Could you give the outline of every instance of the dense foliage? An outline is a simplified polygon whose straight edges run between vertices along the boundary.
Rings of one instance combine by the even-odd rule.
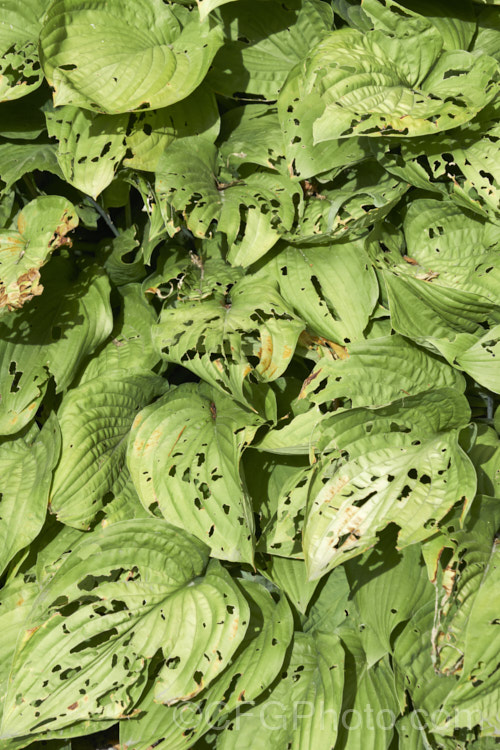
[[[499,111],[500,11],[497,0],[450,2],[446,0],[183,0],[0,0],[0,642],[1,748],[70,749],[78,737],[106,732],[124,749],[311,750],[489,750],[500,741],[500,575],[496,534],[500,524],[500,202]]]

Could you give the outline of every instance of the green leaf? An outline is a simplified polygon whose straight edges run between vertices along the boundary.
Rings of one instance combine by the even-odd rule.
[[[308,581],[305,564],[302,560],[290,559],[274,555],[269,560],[264,572],[267,577],[283,590],[294,605],[304,615],[311,599],[315,592],[318,582],[316,581]]]
[[[375,221],[381,221],[398,202],[408,189],[408,185],[386,172],[373,162],[364,162],[357,167],[347,169],[332,183],[328,183],[324,186],[313,183],[307,189],[311,194],[305,205],[304,212],[296,233],[298,242],[307,242],[314,244],[329,242],[334,239],[364,234],[366,229],[372,226]],[[331,150],[336,151],[338,141],[335,145],[330,144]]]
[[[38,88],[43,80],[43,76],[39,62],[37,45],[42,19],[48,4],[43,0],[27,0],[20,5],[16,0],[2,0],[2,22],[0,26],[0,102],[17,99],[26,95]]]
[[[156,322],[157,317],[153,307],[146,300],[139,284],[126,284],[120,287],[121,305],[119,314],[115,316],[115,324],[110,339],[90,361],[83,372],[81,382],[85,382],[94,378],[105,377],[108,372],[119,371],[127,375],[133,372],[146,372],[154,369],[160,360],[160,356],[153,347],[151,336],[151,328]]]
[[[55,146],[45,143],[19,143],[10,142],[0,144],[0,178],[5,185],[2,190],[3,194],[25,175],[36,170],[43,172],[49,172],[61,178],[62,174],[57,160]]]
[[[236,747],[240,750],[264,750],[270,747],[283,748],[288,747],[292,750],[328,750],[335,745],[344,679],[344,652],[337,636],[325,633],[308,634],[297,632],[294,638],[293,649],[281,679],[273,689],[267,691],[256,706],[240,714],[221,734],[218,744],[222,750],[231,750]]]
[[[276,99],[289,71],[308,54],[310,48],[315,44],[331,29],[333,18],[330,8],[319,0],[292,0],[284,4],[276,0],[239,0],[237,5],[230,5],[220,11],[228,39],[215,58],[208,80],[215,91],[226,96],[245,99],[256,98],[270,100]]]
[[[130,124],[125,142],[130,153],[124,160],[124,166],[134,169],[149,171],[156,171],[159,161],[166,148],[174,141],[181,138],[197,136],[213,143],[218,135],[220,122],[215,95],[203,85],[189,96],[174,105],[156,110],[137,113]]]
[[[0,484],[0,539],[1,543],[0,564],[0,575],[4,572],[7,565],[16,554],[31,543],[41,529],[46,516],[53,469],[59,457],[60,447],[60,435],[56,420],[51,417],[33,443],[19,438],[15,441],[4,442],[0,446],[0,473],[2,477]]]
[[[16,737],[30,729],[33,733],[67,727],[76,721],[94,717],[102,719],[117,718],[138,698],[144,686],[148,661],[157,655],[161,666],[155,689],[155,699],[173,702],[197,693],[216,676],[233,655],[244,635],[248,623],[249,609],[246,601],[225,571],[215,562],[206,569],[208,556],[206,547],[184,533],[157,519],[142,519],[113,524],[82,538],[39,595],[23,628],[12,663],[10,684],[7,692],[1,733],[3,738]],[[27,667],[34,662],[37,666],[36,671]],[[20,694],[24,697],[20,704],[15,698]]]
[[[0,310],[5,307],[9,311],[20,307],[43,292],[43,287],[40,283],[40,267],[45,264],[53,251],[63,244],[71,243],[65,236],[79,224],[74,206],[67,200],[58,196],[44,196],[36,199],[28,204],[19,214],[17,220],[17,229],[8,229],[0,230]]]
[[[157,503],[162,514],[170,523],[190,531],[209,546],[214,557],[227,560],[253,563],[254,525],[252,508],[239,473],[240,456],[246,444],[250,442],[260,422],[254,415],[211,387],[184,384],[164,394],[162,399],[137,415],[129,440],[128,463],[134,483],[145,508],[149,509]]]
[[[322,359],[304,382],[299,398],[306,398],[314,403],[324,403],[342,398],[349,398],[353,407],[366,406],[380,406],[402,398],[406,395],[411,396],[433,389],[445,387],[455,388],[462,393],[465,388],[465,381],[461,374],[438,358],[399,335],[390,336],[347,344],[348,358],[335,360]]]
[[[153,342],[161,352],[165,360],[184,366],[212,385],[233,396],[243,404],[248,403],[252,389],[250,374],[258,382],[267,382],[275,380],[285,371],[291,360],[303,323],[297,319],[272,285],[264,282],[259,284],[259,297],[256,301],[252,277],[240,279],[225,295],[224,288],[201,301],[197,300],[182,302],[176,307],[163,309],[158,325],[153,328]]]
[[[234,0],[197,0],[198,6],[199,11],[201,20],[203,20],[214,10],[218,7],[229,2],[234,2]]]
[[[83,361],[108,337],[112,327],[112,318],[109,300],[110,287],[106,277],[98,268],[89,266],[76,282],[71,281],[71,270],[62,258],[54,258],[42,272],[44,293],[22,309],[3,316],[0,322],[0,357],[1,365],[0,390],[2,397],[0,404],[0,433],[9,435],[19,431],[32,419],[41,401],[50,376],[54,376],[57,392],[63,391],[70,385]]]
[[[67,394],[58,413],[62,439],[62,447],[60,459],[54,474],[50,500],[51,510],[61,522],[82,529],[89,528],[90,523],[105,503],[107,494],[117,480],[125,462],[126,442],[131,426],[138,411],[164,390],[165,384],[162,378],[149,374],[127,374],[119,370],[108,372],[103,376],[88,380]]]
[[[402,36],[377,30],[362,33],[356,29],[342,28],[330,34],[313,48],[305,61],[299,91],[299,99],[305,98],[314,90],[313,98],[320,95],[323,111],[314,122],[313,131],[315,142],[354,136],[415,136],[433,134],[438,130],[447,130],[469,121],[496,95],[497,62],[488,56],[477,56],[461,50],[441,52],[442,38],[436,29],[419,21],[412,27],[405,21]]]
[[[272,270],[279,284],[280,292],[284,299],[306,323],[310,332],[341,344],[363,338],[363,334],[379,295],[378,284],[373,270],[361,243],[332,244],[326,247],[288,247],[274,257]]]
[[[171,209],[183,212],[188,227],[196,237],[209,237],[216,221],[218,231],[226,233],[229,246],[228,260],[234,265],[248,266],[263,256],[277,241],[282,234],[291,230],[295,220],[296,204],[300,202],[300,190],[285,176],[264,172],[255,172],[241,179],[226,182],[217,180],[216,148],[199,139],[187,138],[171,144],[157,166],[156,188],[164,220],[167,226],[172,223]],[[246,223],[242,225],[242,213]]]
[[[438,521],[459,501],[464,502],[464,516],[476,492],[476,476],[471,462],[458,445],[458,432],[469,420],[468,406],[464,397],[448,388],[413,396],[379,409],[351,409],[332,416],[325,430],[326,450],[334,448],[333,458],[325,459],[319,465],[316,478],[310,489],[310,502],[305,527],[303,545],[310,581],[320,577],[337,565],[367,549],[377,542],[377,533],[393,521],[399,526],[398,547],[402,548],[429,537]]]
[[[128,119],[127,115],[101,115],[71,106],[62,106],[46,113],[48,135],[57,139],[58,143],[57,159],[67,182],[95,199],[112,181],[119,164],[126,151],[125,135]]]
[[[217,722],[221,723],[223,718],[229,718],[235,710],[239,711],[262,694],[279,674],[293,631],[293,619],[285,597],[276,602],[268,591],[261,584],[239,580],[240,585],[250,606],[250,620],[245,636],[233,659],[217,680],[199,694],[196,700],[170,707],[152,702],[152,692],[148,693],[138,706],[145,714],[141,720],[123,722],[120,727],[120,741],[127,746],[132,746],[136,750],[146,750],[153,744],[168,746],[169,750],[185,748],[205,733]]]
[[[40,37],[41,60],[46,78],[55,89],[54,102],[56,106],[70,104],[111,114],[147,108],[155,109],[168,106],[188,96],[202,81],[222,40],[221,31],[207,22],[200,22],[198,13],[178,6],[167,6],[159,0],[145,0],[101,2],[89,8],[83,0],[55,0],[47,13]]]

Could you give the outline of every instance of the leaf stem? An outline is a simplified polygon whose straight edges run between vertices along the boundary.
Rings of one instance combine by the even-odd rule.
[[[90,196],[86,195],[85,198],[96,210],[104,220],[110,229],[113,233],[115,237],[119,237],[119,232],[112,221],[108,213]]]

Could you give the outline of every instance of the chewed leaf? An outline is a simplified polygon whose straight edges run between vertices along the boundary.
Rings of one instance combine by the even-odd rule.
[[[227,560],[253,562],[253,546],[254,524],[252,508],[239,472],[240,457],[245,446],[252,438],[260,422],[255,415],[208,386],[197,387],[190,384],[185,384],[169,391],[161,400],[137,414],[129,440],[128,463],[134,483],[144,506],[148,509],[156,504],[167,521],[194,534],[210,547],[213,556]]]
[[[175,230],[171,215],[172,209],[183,213],[188,227],[196,237],[209,237],[216,222],[218,230],[225,233],[230,247],[228,259],[233,265],[248,266],[256,261],[271,249],[281,236],[292,229],[296,216],[296,207],[300,202],[300,188],[281,174],[260,171],[251,173],[243,178],[221,183],[217,178],[217,151],[215,147],[197,138],[186,138],[172,144],[160,161],[157,168],[156,187],[165,224]]]
[[[127,115],[100,115],[70,106],[65,106],[46,113],[48,134],[58,140],[57,158],[65,178],[71,184],[83,192],[95,198],[111,183],[117,168],[126,151],[125,134],[128,119]]]
[[[304,326],[270,283],[260,282],[258,300],[250,277],[245,277],[232,286],[226,295],[213,292],[206,299],[181,302],[175,307],[166,307],[162,312],[158,325],[153,328],[153,341],[167,361],[176,362],[191,370],[201,378],[234,397],[243,404],[249,403],[252,384],[249,378],[250,374],[259,382],[270,382],[276,379],[285,371],[293,355],[298,338]]]
[[[15,0],[3,0],[2,5],[2,22],[0,26],[0,102],[18,99],[28,94],[38,88],[42,82],[43,76],[38,55],[37,43],[40,31],[42,18],[46,10],[47,4],[44,0],[30,0],[20,3]]]
[[[71,267],[61,257],[54,258],[42,271],[42,280],[45,291],[22,308],[3,316],[0,321],[0,392],[2,397],[0,403],[0,433],[8,435],[16,433],[33,418],[44,394],[50,375],[54,376],[57,388],[61,391],[68,387],[85,357],[92,353],[108,336],[112,327],[112,314],[109,300],[110,288],[108,279],[100,269],[88,267],[75,283],[71,278]]]
[[[155,109],[168,106],[187,97],[202,81],[217,50],[222,44],[222,35],[220,29],[200,20],[198,12],[174,5],[166,5],[159,0],[113,0],[109,2],[98,1],[90,6],[83,0],[56,0],[48,11],[41,35],[41,57],[46,77],[55,89],[55,105],[70,104],[111,114],[142,109]]]
[[[248,623],[248,604],[226,571],[214,562],[207,569],[208,549],[192,537],[158,519],[139,519],[116,523],[82,538],[40,593],[23,628],[11,666],[12,677],[6,697],[1,736],[5,738],[63,728],[79,720],[93,718],[118,719],[143,690],[149,660],[157,656],[161,663],[157,699],[170,702],[189,698],[212,680],[230,659],[244,636]],[[36,662],[36,670],[28,667]]]
[[[393,521],[400,527],[398,544],[403,547],[425,539],[432,535],[436,523],[460,500],[464,505],[464,515],[476,492],[476,475],[472,463],[459,446],[458,431],[467,424],[469,418],[467,402],[463,396],[450,389],[440,389],[408,398],[379,409],[351,409],[332,416],[325,430],[325,451],[333,450],[333,459],[325,458],[310,489],[311,500],[305,525],[304,549],[310,580],[320,577],[337,565],[371,547],[377,541],[377,533]]]
[[[0,309],[5,308],[9,311],[22,307],[26,303],[43,292],[43,287],[40,283],[40,268],[48,259],[53,251],[62,244],[72,244],[67,234],[79,224],[74,206],[66,199],[56,196],[46,196],[37,198],[26,206],[20,213],[17,220],[17,230],[0,229]]]
[[[315,142],[355,136],[420,136],[454,128],[470,120],[495,96],[497,89],[496,79],[498,67],[497,61],[487,55],[479,56],[460,50],[448,51],[441,54],[442,38],[436,28],[426,26],[407,39],[379,30],[362,33],[356,29],[342,28],[329,35],[313,48],[305,62],[299,89],[299,98],[312,97],[317,109],[316,97],[320,96],[323,109],[314,122],[313,131]],[[291,98],[285,85],[280,97],[286,102]]]

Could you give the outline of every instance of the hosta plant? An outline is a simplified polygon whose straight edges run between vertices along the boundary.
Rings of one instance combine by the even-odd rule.
[[[497,535],[500,522],[500,5],[494,0],[150,0],[0,0],[0,748],[68,750],[112,746],[124,750],[490,750],[500,742],[500,568]]]

